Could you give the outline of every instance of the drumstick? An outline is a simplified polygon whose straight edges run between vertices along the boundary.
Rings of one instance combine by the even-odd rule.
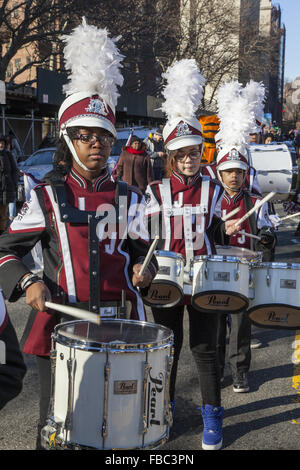
[[[298,216],[300,216],[300,212],[296,212],[298,213],[291,214],[280,219],[280,223],[281,222],[284,220]]]
[[[146,257],[144,261],[141,269],[139,273],[139,275],[143,275],[145,270],[150,262],[151,259],[157,245],[159,238],[158,234],[156,237],[155,235],[154,241],[153,241],[151,246],[150,247]]]
[[[256,235],[245,232],[242,230],[243,231],[239,231],[238,233],[246,236],[250,238],[252,238],[256,239],[261,240],[261,237],[260,237]]]
[[[62,305],[51,302],[46,301],[45,304],[46,307],[64,313],[76,318],[88,321],[95,324],[100,325],[101,319],[100,321],[100,316],[99,314],[95,314],[86,310],[81,309],[65,305]]]
[[[240,208],[241,207],[238,207],[234,209],[229,213],[227,214],[223,217],[222,218],[223,221],[226,221],[227,220],[238,212],[239,212]]]
[[[235,225],[236,226],[240,225],[265,203],[266,202],[273,197],[276,193],[277,192],[271,192],[263,198],[260,202],[246,213]]]

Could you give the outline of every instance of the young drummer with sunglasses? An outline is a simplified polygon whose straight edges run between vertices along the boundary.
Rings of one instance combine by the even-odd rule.
[[[49,355],[51,347],[51,334],[60,317],[45,307],[45,301],[69,304],[100,314],[108,305],[118,309],[125,307],[123,292],[132,306],[126,318],[145,320],[144,306],[137,288],[148,286],[156,273],[157,265],[154,256],[144,274],[139,274],[150,245],[149,236],[144,224],[144,200],[138,189],[115,183],[111,178],[106,165],[116,134],[115,123],[116,85],[122,82],[118,68],[122,59],[106,30],[97,30],[100,44],[90,44],[90,36],[95,37],[95,27],[90,27],[84,23],[66,38],[67,48],[71,48],[71,56],[77,61],[78,49],[76,39],[80,34],[80,47],[94,47],[95,70],[101,70],[101,77],[83,76],[80,84],[85,88],[79,90],[71,80],[68,91],[72,90],[59,109],[59,126],[60,136],[55,157],[55,168],[43,184],[37,185],[31,192],[31,199],[23,207],[5,234],[0,238],[0,281],[6,298],[12,302],[18,300],[22,294],[26,293],[26,301],[33,309],[26,328],[24,338],[24,353],[37,355],[41,385],[40,390],[40,416],[39,431],[45,425],[49,405],[51,377]],[[43,279],[32,273],[21,260],[39,240],[42,244],[44,264]],[[80,63],[80,71],[89,70],[87,64]],[[105,80],[105,68],[110,64]],[[39,432],[37,448],[41,446]],[[80,57],[89,57],[83,53]]]

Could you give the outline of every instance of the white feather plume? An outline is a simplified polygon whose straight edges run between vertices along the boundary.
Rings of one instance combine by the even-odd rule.
[[[218,134],[218,139],[221,140],[221,144],[223,148],[245,147],[249,141],[249,134],[254,132],[255,124],[255,118],[253,110],[249,104],[248,99],[242,94],[242,86],[237,82],[230,82],[222,85],[219,90],[217,98],[218,106],[218,116],[220,120],[220,126]]]
[[[167,71],[161,75],[167,82],[162,92],[162,94],[165,100],[160,108],[166,115],[168,120],[181,116],[185,117],[186,119],[194,117],[201,103],[203,96],[203,88],[205,84],[205,78],[202,76],[194,59],[183,59],[176,62],[166,70]]]
[[[88,25],[84,17],[81,24],[76,27],[71,34],[62,36],[62,39],[65,43],[64,51],[65,67],[71,72],[69,76],[69,82],[64,87],[64,92],[68,95],[78,92],[86,92],[90,94],[99,94],[105,103],[115,108],[119,95],[117,87],[123,85],[123,77],[120,72],[121,62],[124,56],[120,54],[116,44],[119,38],[110,38],[107,29],[99,29],[92,25]]]
[[[245,96],[253,110],[256,119],[262,124],[264,116],[265,94],[265,85],[261,82],[256,82],[251,80],[246,85],[243,91],[244,96]]]

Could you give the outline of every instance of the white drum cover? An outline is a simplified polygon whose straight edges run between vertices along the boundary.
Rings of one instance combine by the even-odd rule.
[[[251,164],[257,171],[257,178],[262,194],[265,195],[273,191],[277,192],[273,199],[274,200],[287,200],[295,193],[297,177],[297,166],[294,157],[286,144],[252,145],[251,143],[248,147]]]
[[[66,322],[57,327],[54,335],[56,358],[53,398],[52,420],[61,428],[58,438],[67,447],[91,448],[107,450],[114,449],[123,449],[156,448],[168,438],[170,421],[169,410],[169,376],[173,358],[172,353],[173,333],[168,329],[156,324],[129,320],[103,320],[99,326],[83,321]],[[72,364],[72,411],[70,415],[70,429],[68,429],[68,402],[70,395],[68,362]]]
[[[300,329],[300,264],[292,263],[263,262],[252,266],[255,296],[251,300],[248,312],[250,318],[255,325],[268,328],[289,329]]]
[[[144,303],[153,307],[160,308],[169,308],[175,306],[181,302],[184,294],[184,273],[185,259],[181,254],[160,250],[154,252],[159,266],[159,270],[152,282],[149,288],[147,295],[143,297]]]

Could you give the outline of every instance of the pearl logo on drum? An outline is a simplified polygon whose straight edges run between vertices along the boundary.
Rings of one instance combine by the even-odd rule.
[[[114,394],[136,394],[137,392],[137,380],[126,380],[122,381],[114,381]]]
[[[152,367],[149,371],[149,376],[150,382],[148,382],[148,408],[147,406],[148,412],[147,421],[148,427],[154,425],[161,426],[161,416],[158,415],[161,410],[160,404],[163,399],[164,381],[164,376],[163,372],[159,372],[158,377],[152,377],[151,374]]]

